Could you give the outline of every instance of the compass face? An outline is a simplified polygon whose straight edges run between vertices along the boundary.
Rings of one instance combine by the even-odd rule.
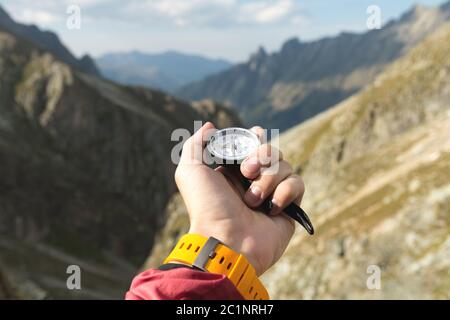
[[[258,136],[254,133],[246,129],[240,128],[227,128],[218,131],[212,136],[208,145],[208,149],[212,156],[227,162],[230,161],[234,163],[239,162],[243,160],[257,149],[260,144]]]

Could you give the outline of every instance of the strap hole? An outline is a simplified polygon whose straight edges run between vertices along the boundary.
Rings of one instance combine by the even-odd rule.
[[[249,291],[249,294],[251,294],[253,290],[253,287],[251,287]]]
[[[198,251],[200,248],[198,245],[195,251],[195,252],[199,252]]]
[[[256,299],[258,295],[257,291],[254,296],[254,299]]]
[[[229,263],[227,267],[227,271],[228,270],[231,268],[232,264],[233,263]]]
[[[192,244],[189,244],[187,248],[187,250],[191,250],[190,249],[192,246]]]
[[[222,264],[224,260],[225,260],[223,256],[222,256],[219,262],[221,264]]]
[[[244,273],[242,273],[238,281],[239,284],[242,279],[244,275]]]
[[[185,243],[184,242],[180,245],[179,249],[181,249],[184,245]]]

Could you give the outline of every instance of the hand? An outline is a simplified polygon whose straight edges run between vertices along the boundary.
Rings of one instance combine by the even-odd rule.
[[[304,185],[302,179],[298,176],[293,174],[292,168],[286,161],[282,160],[281,152],[267,144],[261,145],[257,151],[246,159],[240,166],[240,173],[253,182],[246,193],[239,180],[239,173],[229,168],[219,167],[215,170],[210,168],[202,162],[202,155],[206,142],[207,130],[215,129],[211,123],[207,123],[186,141],[183,147],[181,159],[175,174],[176,182],[187,208],[190,219],[190,232],[208,237],[213,236],[234,250],[244,255],[254,267],[258,275],[262,274],[279,259],[285,250],[295,230],[294,220],[280,212],[293,201],[299,205],[304,192]],[[269,216],[255,209],[267,198],[272,199],[274,206]],[[250,129],[261,137],[263,130],[260,126]]]

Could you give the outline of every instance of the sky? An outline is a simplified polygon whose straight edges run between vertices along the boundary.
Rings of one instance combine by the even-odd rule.
[[[244,61],[262,45],[268,52],[277,51],[288,38],[297,37],[304,42],[337,34],[343,31],[367,32],[368,6],[373,5],[379,6],[383,25],[391,19],[397,18],[416,3],[431,6],[442,4],[444,0],[420,0],[416,1],[402,0],[258,0],[38,0],[0,0],[0,5],[4,7],[15,20],[24,23],[38,25],[40,28],[56,32],[69,49],[78,56],[88,53],[95,57],[108,52],[139,50],[154,53],[172,50],[215,58],[222,58],[234,62]],[[67,28],[67,21],[74,17],[71,5],[79,6],[80,12],[80,28]]]

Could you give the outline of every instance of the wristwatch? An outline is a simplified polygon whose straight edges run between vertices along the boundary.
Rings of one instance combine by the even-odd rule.
[[[243,255],[236,252],[218,240],[213,237],[208,238],[197,234],[185,234],[178,242],[170,254],[164,261],[164,263],[174,262],[178,262],[186,264],[204,271],[225,275],[235,285],[237,289],[246,300],[266,300],[270,299],[267,291],[257,276],[254,268]]]

